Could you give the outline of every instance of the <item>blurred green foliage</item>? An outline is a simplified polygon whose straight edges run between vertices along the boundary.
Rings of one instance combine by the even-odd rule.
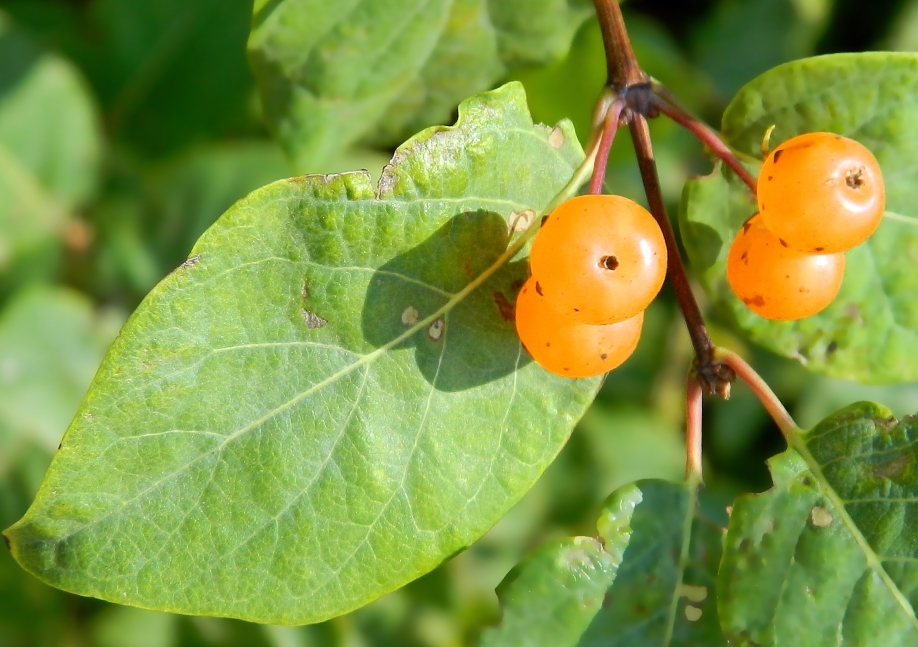
[[[264,127],[245,53],[252,0],[0,0],[0,528],[22,516],[35,491],[51,456],[118,325],[153,285],[181,262],[196,239],[232,203],[252,189],[292,172]],[[644,335],[635,357],[611,375],[565,449],[529,494],[479,542],[425,577],[353,614],[308,628],[267,627],[220,619],[181,617],[106,604],[49,589],[18,569],[6,551],[0,551],[0,647],[208,647],[231,646],[450,647],[471,644],[483,627],[500,619],[494,587],[529,550],[545,541],[575,534],[593,535],[600,504],[619,485],[642,477],[680,478],[682,467],[682,388],[691,350],[670,295],[666,291],[648,313]],[[630,0],[624,8],[636,50],[647,71],[665,83],[692,109],[714,124],[732,94],[746,81],[775,64],[816,53],[871,48],[912,49],[918,47],[918,0],[881,2],[864,30],[858,3],[828,0],[697,0],[678,10],[662,0]],[[783,441],[747,390],[738,385],[730,402],[708,401],[705,414],[706,487],[702,492],[702,512],[723,524],[724,509],[738,492],[764,490],[771,482],[763,460],[783,450]],[[855,398],[883,400],[899,415],[916,409],[918,385],[871,387],[811,376],[798,365],[745,344],[713,320],[716,339],[750,359],[806,427]],[[569,116],[582,135],[604,77],[601,40],[594,20],[580,28],[567,59],[551,66],[514,71],[527,88],[535,119],[550,123]],[[659,121],[651,125],[664,191],[674,213],[684,178],[710,168],[696,143],[672,124]],[[606,185],[641,200],[640,180],[624,133],[613,151]],[[364,150],[338,161],[328,172],[364,166],[377,176],[389,152]]]

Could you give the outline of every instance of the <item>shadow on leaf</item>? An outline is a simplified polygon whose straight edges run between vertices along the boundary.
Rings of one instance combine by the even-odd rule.
[[[506,249],[508,242],[507,223],[501,215],[485,210],[456,215],[419,245],[393,258],[378,269],[371,279],[362,313],[362,327],[365,338],[377,348],[388,344],[447,303],[468,284],[493,264]],[[401,349],[414,347],[418,366],[425,379],[441,391],[458,391],[476,387],[508,375],[531,360],[520,345],[513,324],[512,302],[527,273],[526,261],[517,261],[504,266],[446,313],[395,347]]]

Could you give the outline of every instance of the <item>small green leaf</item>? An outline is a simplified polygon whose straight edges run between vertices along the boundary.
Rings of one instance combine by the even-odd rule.
[[[600,609],[578,643],[578,647],[621,646],[639,645],[649,647],[702,645],[713,647],[725,644],[718,624],[714,576],[720,557],[721,529],[697,515],[697,496],[692,486],[657,480],[644,480],[622,487],[611,496],[598,527],[603,538],[615,533],[625,518],[612,513],[627,501],[634,509],[633,515],[628,515],[630,537],[617,575]]]
[[[553,129],[532,124],[520,85],[511,84],[462,104],[458,125],[427,130],[400,147],[375,190],[365,173],[291,178],[255,191],[232,207],[197,243],[190,259],[156,287],[128,322],[100,369],[28,514],[6,533],[18,562],[43,580],[66,590],[142,607],[287,624],[314,622],[349,611],[423,574],[479,537],[519,499],[556,455],[597,390],[599,379],[571,380],[552,376],[530,361],[517,340],[508,308],[526,271],[525,262],[506,263],[519,246],[507,247],[511,212],[539,211],[563,188],[584,157],[568,123]]]
[[[0,72],[0,276],[11,273],[1,281],[8,284],[52,273],[63,230],[72,210],[90,197],[96,188],[101,144],[97,117],[93,102],[81,78],[72,66],[58,56],[42,51],[19,31],[0,12],[0,58],[3,62]]]
[[[248,50],[269,124],[299,171],[317,172],[341,150],[363,137],[378,144],[391,145],[418,129],[446,121],[457,103],[465,96],[486,89],[515,68],[558,60],[566,53],[577,27],[591,14],[591,4],[585,0],[394,0],[383,4],[374,0],[352,0],[330,3],[320,0],[257,0]]]
[[[606,540],[621,543],[611,555],[598,539],[587,537],[573,537],[549,543],[539,548],[511,571],[498,589],[504,616],[499,626],[485,631],[478,643],[480,647],[575,647],[582,633],[600,607],[607,589],[615,577],[628,537],[626,532]]]
[[[775,486],[764,494],[739,496],[734,506],[725,542],[724,555],[718,578],[720,617],[729,640],[736,645],[883,645],[892,647],[918,645],[918,621],[914,611],[918,596],[918,532],[914,523],[918,489],[916,473],[918,422],[914,416],[898,421],[884,407],[862,402],[844,408],[809,431],[789,435],[790,449],[769,461]]]
[[[844,377],[871,384],[918,380],[918,301],[914,297],[914,261],[918,256],[918,185],[909,171],[918,153],[918,54],[869,53],[837,55],[806,59],[777,67],[745,86],[724,113],[723,135],[731,146],[755,158],[759,153],[762,136],[770,124],[777,126],[771,138],[772,146],[797,134],[810,131],[832,131],[857,140],[872,149],[883,169],[887,192],[887,212],[878,230],[866,243],[848,252],[845,280],[837,299],[821,313],[799,321],[775,322],[757,316],[732,294],[725,279],[725,264],[729,247],[741,224],[757,210],[747,187],[717,169],[709,176],[686,182],[680,212],[682,238],[692,263],[713,301],[754,341],[782,355],[799,359],[811,370],[834,377]]]

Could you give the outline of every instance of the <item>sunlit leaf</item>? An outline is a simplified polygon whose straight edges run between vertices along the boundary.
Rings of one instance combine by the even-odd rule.
[[[527,209],[541,210],[567,182],[583,155],[568,123],[553,129],[532,125],[519,84],[512,84],[464,103],[457,126],[427,130],[404,144],[374,189],[366,173],[291,178],[257,190],[231,208],[197,243],[189,260],[152,291],[115,342],[63,441],[32,509],[6,533],[18,562],[43,580],[70,591],[149,608],[290,624],[313,622],[348,611],[423,574],[482,534],[517,501],[554,457],[597,390],[599,379],[571,380],[551,376],[527,359],[507,310],[526,271],[525,262],[508,263],[508,220]]]
[[[790,434],[791,449],[769,461],[775,486],[764,494],[739,496],[732,511],[718,583],[720,616],[731,644],[768,646],[790,644],[803,647],[841,644],[898,646],[918,645],[918,622],[914,610],[918,597],[918,528],[915,523],[918,486],[915,467],[918,420],[909,416],[898,422],[883,406],[862,402],[843,409],[806,432]]]
[[[593,10],[588,0],[398,0],[382,3],[372,0],[352,0],[330,3],[320,0],[257,0],[248,51],[259,86],[267,120],[300,172],[317,172],[340,151],[363,136],[383,145],[393,145],[417,129],[446,122],[461,98],[492,86],[514,68],[556,61],[565,54],[576,29]]]

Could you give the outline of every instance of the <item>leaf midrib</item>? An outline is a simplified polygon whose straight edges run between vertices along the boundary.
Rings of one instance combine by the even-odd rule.
[[[786,435],[789,445],[803,458],[814,477],[820,485],[822,491],[854,540],[858,545],[864,555],[868,565],[881,580],[907,617],[914,630],[918,634],[918,619],[913,608],[896,584],[885,570],[879,557],[867,541],[844,506],[844,502],[832,486],[824,474],[821,466],[809,450],[803,437],[799,432],[794,431]]]

